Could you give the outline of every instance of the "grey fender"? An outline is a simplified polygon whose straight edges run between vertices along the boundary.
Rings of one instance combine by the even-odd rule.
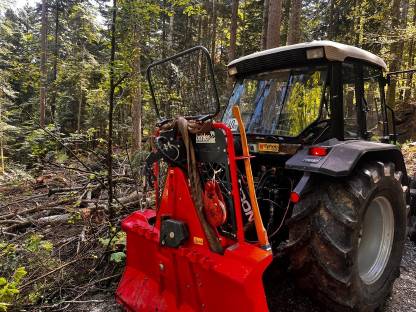
[[[316,173],[336,177],[342,177],[350,175],[360,162],[365,161],[374,161],[393,162],[398,170],[402,171],[403,175],[402,183],[409,186],[409,181],[402,153],[396,145],[360,140],[356,140],[340,141],[336,139],[331,139],[313,146],[320,146],[328,148],[328,155],[321,157],[313,156],[309,155],[309,145],[300,150],[285,163],[285,168],[288,169],[312,173]]]

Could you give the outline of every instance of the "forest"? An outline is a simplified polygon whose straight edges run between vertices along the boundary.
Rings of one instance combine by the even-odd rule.
[[[120,227],[120,220],[140,207],[151,205],[155,198],[146,195],[140,168],[150,148],[149,140],[157,121],[146,76],[146,68],[151,63],[197,45],[206,46],[211,56],[222,110],[226,107],[233,85],[227,75],[227,64],[236,58],[266,49],[316,40],[330,40],[363,48],[383,58],[390,72],[416,68],[416,0],[110,0],[29,0],[19,7],[14,0],[0,0],[0,311],[118,311],[113,295],[122,272],[125,259],[125,236]],[[416,78],[411,72],[394,77],[386,91],[387,101],[396,113],[400,145],[403,149],[410,174],[416,171],[416,124]],[[416,277],[413,271],[413,284],[405,286],[392,306],[399,310],[405,297],[413,297]],[[287,309],[313,310],[298,294],[288,294],[296,298]],[[416,251],[410,249],[409,254],[416,260]]]

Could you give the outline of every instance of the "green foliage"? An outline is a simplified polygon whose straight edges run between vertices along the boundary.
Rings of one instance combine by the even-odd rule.
[[[45,292],[49,284],[47,280],[34,284],[26,289],[25,293],[19,293],[19,287],[27,272],[37,272],[39,275],[45,273],[55,268],[61,264],[59,260],[54,257],[52,253],[54,247],[51,241],[45,240],[43,236],[38,234],[32,234],[25,239],[14,244],[8,244],[0,241],[0,311],[6,311],[9,307],[16,306],[22,303],[35,303]]]
[[[107,247],[112,250],[114,250],[119,246],[125,246],[126,244],[126,233],[122,231],[118,231],[120,232],[116,232],[111,238],[100,238],[99,240],[103,247]]]
[[[111,237],[109,238],[100,238],[99,240],[103,247],[104,247],[112,251],[110,258],[110,261],[117,263],[123,263],[126,257],[125,251],[126,243],[126,236],[125,232],[119,231],[117,233],[116,229],[113,229],[113,233]]]
[[[296,136],[319,117],[319,111],[323,89],[323,85],[319,82],[322,78],[319,71],[315,71],[305,83],[300,82],[294,84],[290,93],[286,108],[291,118],[290,123],[289,135]]]
[[[19,294],[19,290],[18,288],[27,273],[24,267],[18,267],[15,271],[10,281],[3,277],[0,277],[0,311],[7,311],[8,307],[12,304],[15,298]]]
[[[116,88],[116,106],[114,112],[114,144],[125,147],[132,140],[132,103],[140,97],[142,108],[142,123],[144,136],[150,134],[156,121],[147,84],[143,76],[144,70],[151,62],[195,45],[203,45],[213,50],[214,68],[222,106],[227,101],[228,93],[226,86],[231,17],[231,1],[161,0],[143,0],[139,1],[119,0],[117,10],[115,79],[125,77]],[[62,137],[69,138],[70,148],[75,140],[86,142],[89,149],[106,142],[108,113],[110,36],[107,27],[111,18],[111,8],[103,1],[98,8],[89,1],[62,1],[52,0],[48,9],[47,113],[47,123],[54,124],[54,130]],[[6,144],[5,157],[29,164],[53,151],[59,162],[65,162],[66,156],[60,152],[62,148],[38,130],[38,117],[40,78],[40,9],[28,5],[20,9],[6,9],[14,4],[10,1],[3,5],[0,20],[0,104],[4,110],[0,124]],[[300,24],[301,28],[301,41],[328,39],[362,47],[382,56],[390,67],[395,59],[399,60],[399,67],[415,67],[415,38],[416,30],[414,1],[400,1],[399,16],[394,17],[392,3],[388,1],[307,0],[303,2]],[[236,57],[260,50],[262,43],[264,1],[254,0],[239,1]],[[415,96],[414,79],[408,76],[399,76],[393,93],[402,99],[400,103],[410,102]],[[290,1],[283,1],[280,44],[284,45],[287,37]],[[167,98],[174,98],[175,90],[171,89]],[[392,25],[395,19],[399,20],[398,26]],[[400,48],[393,49],[394,44]]]
[[[47,153],[51,151],[56,152],[60,146],[56,139],[52,137],[46,132],[42,129],[38,129],[31,132],[26,138],[23,144],[21,149],[27,151],[31,158],[39,158],[44,157]],[[48,132],[53,133],[58,138],[62,136],[62,135],[57,129],[54,125],[48,125],[46,128]]]
[[[43,240],[43,235],[33,234],[25,241],[25,247],[28,251],[33,252],[35,252],[44,251],[48,253],[52,252],[53,248],[53,244],[49,241],[45,240]]]
[[[110,257],[110,261],[117,263],[121,263],[124,262],[125,258],[126,258],[126,254],[123,252],[115,252],[113,253],[112,253]]]

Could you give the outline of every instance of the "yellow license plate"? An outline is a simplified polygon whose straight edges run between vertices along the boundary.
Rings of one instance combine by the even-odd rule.
[[[279,144],[273,143],[258,143],[258,148],[259,152],[275,152],[275,153],[279,152],[280,146]]]

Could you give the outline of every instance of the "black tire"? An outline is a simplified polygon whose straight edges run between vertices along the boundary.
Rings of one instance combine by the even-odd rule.
[[[410,207],[409,228],[409,236],[411,241],[415,244],[416,244],[416,192],[415,194],[416,186],[416,175],[411,179],[410,186],[410,193],[411,191],[410,198]]]
[[[294,206],[292,217],[288,220],[289,232],[289,239],[284,249],[290,260],[290,267],[297,286],[308,292],[311,298],[316,300],[325,306],[328,310],[347,311],[373,311],[382,307],[392,288],[393,283],[400,273],[400,266],[406,235],[406,209],[404,189],[401,184],[402,172],[396,172],[393,163],[374,162],[362,165],[352,176],[341,180],[337,179],[322,181],[316,181],[312,191],[303,197],[299,203]],[[379,270],[379,276],[373,282],[367,283],[359,276],[358,249],[363,221],[370,203],[376,198],[387,198],[390,205],[389,211],[394,218],[394,230],[390,226],[390,232],[394,234],[390,253],[386,253],[384,268]]]

